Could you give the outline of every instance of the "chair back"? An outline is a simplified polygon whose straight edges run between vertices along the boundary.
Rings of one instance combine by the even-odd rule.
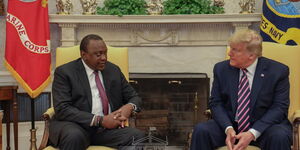
[[[263,49],[262,54],[263,56],[277,61],[289,66],[290,72],[289,81],[290,79],[290,99],[289,118],[290,120],[295,111],[300,109],[300,46],[292,46],[286,45],[270,42],[264,42],[262,43]],[[227,55],[229,51],[229,46],[227,49]],[[228,55],[226,57],[228,60]]]
[[[300,109],[300,46],[292,46],[280,44],[269,42],[263,42],[263,56],[280,62],[288,66],[289,66],[290,72],[289,81],[290,79],[290,101],[289,118],[292,118],[291,117],[295,111]]]
[[[108,58],[108,62],[109,61],[119,66],[122,72],[128,81],[129,77],[128,52],[128,48],[123,48],[113,47],[107,46],[108,50],[107,54]],[[78,44],[77,46],[69,47],[58,47],[56,50],[56,67],[74,60],[80,57],[80,49]]]

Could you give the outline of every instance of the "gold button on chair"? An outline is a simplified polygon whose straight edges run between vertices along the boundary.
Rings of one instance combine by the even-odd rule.
[[[129,76],[128,65],[128,48],[120,48],[112,47],[108,46],[108,61],[109,61],[119,66],[122,72],[128,81]],[[61,48],[57,48],[56,51],[56,67],[57,67],[64,64],[74,60],[80,57],[80,53],[79,46],[75,46],[73,47]],[[53,107],[51,107],[42,116],[45,121],[45,127],[43,136],[39,150],[59,150],[51,146],[47,146],[49,135],[49,120],[54,116],[55,112]],[[87,148],[87,150],[114,150],[113,148],[102,146],[94,146],[92,145]]]

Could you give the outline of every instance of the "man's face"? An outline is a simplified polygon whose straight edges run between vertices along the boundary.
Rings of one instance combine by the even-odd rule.
[[[99,40],[90,40],[87,46],[87,52],[83,51],[81,51],[81,54],[82,58],[89,67],[94,70],[100,70],[100,71],[104,69],[107,61],[107,49],[106,45],[103,41]]]
[[[234,67],[243,69],[248,67],[249,66],[255,61],[256,57],[256,55],[248,51],[246,47],[247,45],[244,43],[231,43],[230,46],[230,50],[228,54],[230,57],[230,65]]]

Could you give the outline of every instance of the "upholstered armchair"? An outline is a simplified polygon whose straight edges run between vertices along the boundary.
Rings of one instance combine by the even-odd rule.
[[[108,45],[108,61],[112,62],[120,67],[120,68],[122,72],[128,81],[129,76],[128,65],[128,48],[123,48],[109,47]],[[61,48],[57,48],[56,53],[56,67],[57,67],[63,64],[67,63],[80,57],[80,53],[79,46],[75,46],[73,47]],[[49,130],[49,120],[54,116],[55,112],[53,107],[51,107],[44,113],[42,117],[45,121],[45,125],[44,132],[39,150],[58,150],[52,146],[48,146]],[[100,150],[98,149],[105,150],[113,150],[115,149],[103,146],[89,146],[87,150]]]
[[[283,63],[289,66],[290,72],[290,98],[289,119],[293,126],[293,144],[292,149],[295,150],[300,150],[299,145],[299,138],[300,110],[300,46],[291,46],[280,44],[268,42],[263,42],[263,56]],[[257,147],[253,146],[249,146],[246,150],[261,150]],[[219,150],[227,150],[226,146],[216,149]],[[209,117],[210,117],[210,111],[208,110],[204,113]],[[227,49],[228,53],[229,49]],[[225,57],[228,58],[228,56]]]

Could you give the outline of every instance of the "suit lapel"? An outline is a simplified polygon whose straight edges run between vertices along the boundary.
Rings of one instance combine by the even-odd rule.
[[[80,82],[82,83],[82,87],[87,96],[89,107],[90,108],[92,109],[92,98],[91,91],[88,78],[86,72],[86,71],[81,60],[82,59],[78,59],[77,63],[79,64],[75,66],[79,66],[77,68],[77,73],[79,77]]]
[[[235,113],[237,106],[238,91],[239,75],[239,69],[234,67],[230,66],[229,82],[230,88],[229,86],[231,95],[230,98],[231,96],[231,102],[234,114],[235,114]]]
[[[254,107],[254,103],[255,104],[260,91],[264,81],[264,77],[266,73],[265,68],[266,68],[266,64],[265,63],[262,59],[261,57],[260,57],[257,64],[255,73],[252,85],[250,97],[250,108],[252,108]],[[253,109],[251,109],[252,112]]]

